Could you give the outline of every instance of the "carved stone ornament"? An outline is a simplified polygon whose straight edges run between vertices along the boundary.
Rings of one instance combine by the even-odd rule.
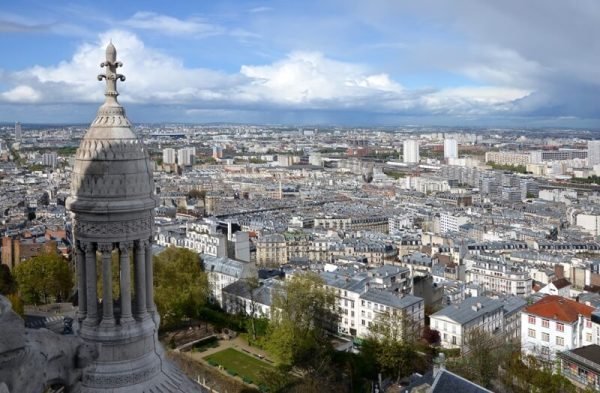
[[[143,233],[152,229],[153,221],[151,214],[146,216],[138,219],[111,223],[101,222],[83,222],[77,221],[75,225],[75,233],[79,235],[88,236],[110,236],[115,237],[124,236],[128,234]]]

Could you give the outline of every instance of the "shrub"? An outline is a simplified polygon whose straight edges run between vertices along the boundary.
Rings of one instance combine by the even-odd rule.
[[[234,377],[238,375],[236,371],[229,369],[226,370],[226,371],[229,375],[234,376]]]
[[[254,381],[250,378],[245,376],[242,378],[244,382],[248,384],[252,384],[253,382]]]
[[[219,364],[215,361],[211,359],[212,360],[208,360],[208,364],[212,366],[217,367]]]

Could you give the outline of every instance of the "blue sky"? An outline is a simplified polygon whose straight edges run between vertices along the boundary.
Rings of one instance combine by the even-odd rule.
[[[436,125],[565,126],[599,128],[600,114],[600,2],[594,0],[502,0],[410,1],[406,0],[254,1],[104,1],[100,2],[24,1],[0,4],[0,74],[0,121],[43,122],[90,122],[102,98],[103,85],[95,81],[107,42],[112,38],[128,80],[120,85],[121,100],[133,122],[210,122],[219,121],[269,123],[371,125],[431,124]]]

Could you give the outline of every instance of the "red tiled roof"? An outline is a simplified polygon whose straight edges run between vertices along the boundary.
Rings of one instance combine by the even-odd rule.
[[[550,295],[543,298],[537,302],[523,309],[527,313],[549,319],[558,320],[564,322],[571,323],[577,320],[579,314],[581,314],[587,318],[591,318],[591,313],[595,310],[594,308],[560,296]]]

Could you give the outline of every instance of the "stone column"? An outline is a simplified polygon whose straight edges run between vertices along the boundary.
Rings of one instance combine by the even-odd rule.
[[[98,248],[102,255],[102,264],[103,270],[102,274],[103,284],[103,299],[102,303],[103,307],[103,312],[101,326],[114,326],[115,322],[113,308],[112,278],[112,257],[113,243],[101,243]]]
[[[131,294],[131,277],[130,268],[129,249],[132,245],[131,242],[119,242],[120,258],[120,282],[121,304],[121,316],[120,323],[123,324],[128,323],[133,321],[132,313]]]
[[[97,297],[97,282],[96,259],[96,244],[92,242],[83,242],[83,248],[85,252],[86,288],[87,314],[83,324],[90,326],[95,326],[98,321],[98,317],[97,308],[98,304]]]
[[[86,317],[87,310],[86,281],[85,256],[84,252],[79,241],[76,241],[75,246],[75,252],[77,273],[78,289],[78,308],[77,317],[80,322]]]
[[[145,254],[146,248],[145,246],[146,240],[139,240],[135,242],[135,260],[134,264],[135,270],[135,284],[136,302],[135,315],[136,319],[143,319],[147,317],[146,294],[146,261]]]
[[[145,241],[146,251],[145,253],[146,267],[145,271],[146,275],[146,303],[148,312],[153,313],[156,311],[154,302],[153,293],[153,265],[152,244],[151,240]]]

